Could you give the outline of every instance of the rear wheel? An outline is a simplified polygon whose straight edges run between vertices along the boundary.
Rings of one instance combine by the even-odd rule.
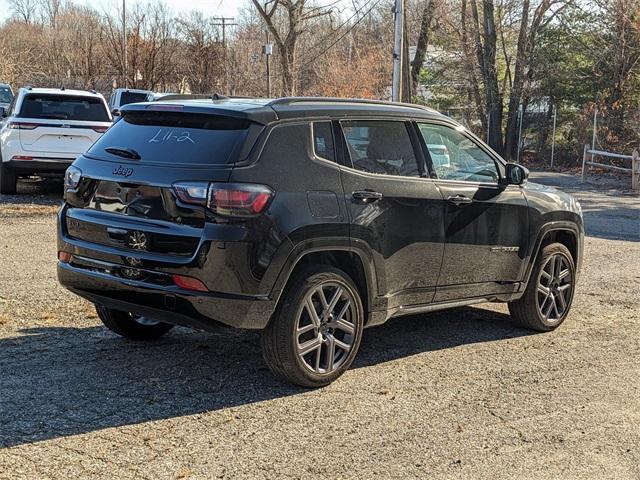
[[[349,276],[341,270],[326,266],[312,266],[301,271],[291,279],[276,313],[262,334],[262,350],[266,362],[274,374],[292,383],[306,387],[319,387],[327,385],[343,374],[352,364],[360,344],[364,322],[364,314],[361,300],[356,286]]]
[[[140,316],[127,312],[111,309],[100,305],[96,305],[96,309],[98,316],[107,328],[117,334],[129,339],[139,341],[153,340],[159,338],[173,328],[173,325],[161,322],[148,317]]]
[[[0,160],[0,194],[11,195],[15,194],[17,190],[17,179],[15,173],[13,172]]]
[[[570,252],[565,246],[559,243],[553,243],[544,247],[537,258],[526,289],[524,295],[518,300],[509,303],[509,308],[512,318],[523,327],[539,331],[549,331],[555,329],[566,319],[572,303],[575,287],[575,265]]]

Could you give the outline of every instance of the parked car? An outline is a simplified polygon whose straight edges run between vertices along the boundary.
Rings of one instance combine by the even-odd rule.
[[[0,131],[0,194],[15,194],[17,178],[21,176],[62,176],[74,159],[92,145],[112,125],[112,118],[102,95],[93,91],[37,88],[26,87],[20,89]]]
[[[428,132],[425,139],[426,145],[435,168],[437,170],[441,168],[448,168],[451,166],[449,152],[446,142],[442,136],[437,132]]]
[[[514,321],[528,328],[546,332],[559,326],[569,314],[583,251],[583,221],[579,203],[563,192],[528,182],[525,167],[505,162],[473,134],[446,117],[422,107],[361,100],[288,98],[273,100],[247,99],[181,100],[125,106],[120,120],[66,171],[65,200],[58,222],[58,279],[63,286],[94,303],[100,318],[111,331],[133,340],[151,340],[168,332],[175,324],[211,331],[217,324],[262,331],[262,350],[271,370],[288,381],[307,387],[324,386],[339,377],[352,363],[361,342],[363,328],[379,325],[394,317],[492,301],[507,302]],[[436,131],[448,145],[450,167],[437,174],[425,138]]]
[[[0,83],[0,115],[4,112],[8,111],[14,97],[13,91],[10,85],[2,83]]]
[[[128,104],[141,102],[145,102],[154,100],[154,92],[147,90],[120,88],[113,90],[108,102],[111,113],[115,116],[119,115],[120,108]]]

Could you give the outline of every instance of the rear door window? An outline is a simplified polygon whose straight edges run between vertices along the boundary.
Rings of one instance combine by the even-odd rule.
[[[140,156],[140,162],[178,164],[221,165],[235,161],[247,137],[252,122],[224,116],[177,112],[127,111],[121,120],[114,124],[88,151],[91,156],[112,160],[122,160],[121,156],[115,155],[107,150],[127,149]]]
[[[424,176],[424,166],[420,166],[413,147],[406,123],[401,121],[375,121],[342,121],[341,125],[352,163],[354,168],[371,173],[401,176],[419,177]]]
[[[44,119],[82,121],[111,122],[110,118],[103,100],[97,97],[88,97],[67,95],[45,94],[30,93],[24,97],[18,117]]]

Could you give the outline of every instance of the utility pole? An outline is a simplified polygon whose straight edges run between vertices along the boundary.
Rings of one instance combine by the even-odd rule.
[[[392,89],[392,101],[397,102],[401,100],[402,78],[403,64],[402,58],[404,53],[403,45],[404,35],[404,0],[395,0],[394,15],[394,23],[395,27],[394,36],[393,66]]]
[[[266,78],[266,84],[267,98],[271,98],[271,89],[270,66],[270,58],[273,53],[273,45],[270,41],[270,35],[268,25],[265,31],[266,42],[263,48],[263,53],[265,56]],[[264,5],[264,11],[266,12],[269,4],[276,0],[265,0]]]
[[[238,25],[235,23],[233,23],[234,19],[233,17],[212,17],[212,20],[219,22],[212,25],[217,26],[222,26],[222,35],[223,57],[224,79],[224,90],[227,94],[229,89],[228,82],[227,54],[226,35],[226,28],[228,27]]]
[[[266,69],[266,80],[267,98],[271,98],[271,90],[270,67],[270,57],[273,53],[273,44],[270,43],[270,36],[267,28],[266,35],[266,42],[263,48],[263,54],[265,55]]]
[[[127,88],[127,71],[128,67],[127,50],[127,43],[126,20],[126,0],[122,0],[122,40],[123,62],[123,70],[122,68],[123,76],[123,84],[124,88]]]
[[[518,130],[518,135],[517,154],[517,158],[516,163],[520,163],[520,156],[522,144],[522,128],[524,112],[523,106],[522,103],[519,107],[519,116],[518,121],[519,125]]]
[[[592,150],[591,157],[591,162],[595,161],[594,160],[594,155],[593,151],[595,150],[597,133],[597,127],[598,107],[597,99],[596,101],[594,110],[593,125],[592,141],[591,150]]]
[[[553,110],[553,122],[552,137],[551,158],[551,168],[553,168],[554,164],[555,142],[556,129],[557,119],[557,108],[555,104],[554,103]]]

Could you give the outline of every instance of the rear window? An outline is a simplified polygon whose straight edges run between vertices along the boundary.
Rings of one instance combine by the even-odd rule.
[[[104,103],[100,98],[94,97],[89,97],[65,95],[45,94],[29,94],[24,98],[18,117],[31,118],[82,121],[110,122],[110,118]]]
[[[133,103],[144,102],[148,101],[148,93],[134,92],[122,92],[120,99],[120,106],[122,106]]]
[[[121,149],[133,150],[139,156],[141,162],[180,164],[219,165],[234,162],[247,137],[251,121],[227,117],[177,112],[128,111],[124,113],[123,118],[112,126],[91,148],[88,153],[95,157],[121,160],[123,157],[113,154],[106,150]]]
[[[13,95],[10,88],[6,87],[0,87],[0,103],[11,103],[13,99]]]

